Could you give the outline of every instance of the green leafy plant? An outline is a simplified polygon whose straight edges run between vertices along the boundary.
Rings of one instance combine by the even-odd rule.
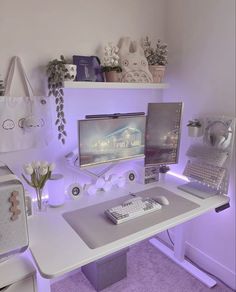
[[[5,92],[4,81],[2,80],[0,80],[0,96],[3,96]]]
[[[200,128],[202,126],[200,121],[197,119],[192,120],[188,121],[188,122],[187,126],[190,127],[195,127]]]
[[[119,66],[113,66],[115,67],[109,66],[102,66],[102,70],[103,72],[107,72],[114,71],[118,73],[122,72],[122,68]]]
[[[158,65],[163,66],[167,65],[168,61],[168,53],[167,44],[163,43],[159,38],[158,40],[155,48],[154,49],[151,45],[151,42],[147,36],[144,40],[143,45],[144,53],[149,65]]]
[[[165,173],[164,174],[168,172],[170,169],[170,167],[166,165],[162,165],[159,169],[160,174],[161,173]]]
[[[49,95],[49,96],[53,95],[55,98],[57,117],[55,124],[57,126],[58,132],[58,140],[60,140],[64,145],[65,143],[65,138],[67,135],[65,127],[66,123],[66,121],[64,111],[64,96],[63,83],[65,79],[65,78],[70,77],[69,73],[65,66],[67,63],[63,55],[61,55],[59,60],[55,59],[49,62],[47,66],[48,85]]]

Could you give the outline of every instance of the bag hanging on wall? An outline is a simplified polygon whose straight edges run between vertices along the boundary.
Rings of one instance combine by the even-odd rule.
[[[120,62],[122,69],[121,78],[121,82],[127,82],[127,83],[131,82],[138,83],[149,83],[153,82],[153,78],[148,68],[148,63],[144,53],[143,49],[139,43],[135,41],[133,41],[133,43],[129,37],[125,37],[120,40],[119,51]]]
[[[48,144],[49,141],[52,134],[51,113],[49,100],[41,96],[35,96],[31,85],[23,67],[19,57],[13,57],[11,61],[6,81],[5,96],[0,96],[0,152],[8,152],[43,146]],[[12,82],[16,67],[18,65],[19,72],[22,78],[23,84],[26,92],[26,96],[10,96]]]

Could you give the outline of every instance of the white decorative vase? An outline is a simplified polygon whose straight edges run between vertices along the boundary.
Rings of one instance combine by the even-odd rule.
[[[62,206],[65,202],[64,183],[64,179],[63,175],[59,174],[56,174],[52,175],[50,180],[48,180],[47,185],[48,187],[49,199],[48,203],[50,207],[57,207]]]
[[[69,76],[66,76],[65,77],[65,81],[74,81],[76,77],[77,73],[77,66],[73,64],[65,64],[65,66],[68,72],[66,72],[66,75],[68,75],[69,72]]]
[[[166,67],[165,66],[155,65],[149,65],[149,70],[152,75],[153,79],[153,83],[162,83],[163,79],[164,79],[165,69]]]

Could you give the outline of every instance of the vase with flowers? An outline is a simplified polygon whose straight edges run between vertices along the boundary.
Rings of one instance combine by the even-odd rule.
[[[122,71],[121,67],[119,64],[119,58],[118,51],[119,53],[119,48],[111,43],[107,43],[109,44],[104,48],[104,54],[102,70],[105,74],[106,80],[106,82],[120,82],[120,74]]]
[[[168,54],[167,44],[164,43],[159,39],[156,44],[156,46],[154,49],[151,45],[151,42],[147,36],[144,40],[143,45],[144,53],[149,65],[149,70],[151,73],[153,77],[153,82],[156,83],[161,83],[163,80],[165,72],[166,66],[168,62],[167,60]]]
[[[49,163],[46,161],[33,161],[33,162],[25,164],[23,167],[24,171],[26,175],[30,176],[30,178],[27,178],[22,172],[22,177],[23,177],[27,184],[34,188],[36,193],[37,199],[37,206],[39,211],[42,211],[43,207],[42,200],[43,190],[45,185],[47,181],[51,179],[52,173],[52,172],[55,168],[55,164],[53,163]]]

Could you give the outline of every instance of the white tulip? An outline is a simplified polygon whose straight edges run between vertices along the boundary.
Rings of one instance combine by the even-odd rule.
[[[34,170],[31,164],[27,164],[23,166],[24,170],[27,175],[32,175],[34,171]]]
[[[52,172],[55,168],[56,167],[55,163],[51,163],[50,165],[49,163],[49,171],[51,171]]]
[[[41,161],[40,163],[40,167],[45,168],[43,167],[48,167],[48,165],[49,165],[47,161]]]
[[[34,169],[38,169],[36,168],[40,167],[40,161],[33,161],[31,164]]]
[[[40,166],[39,169],[39,174],[42,175],[46,175],[48,171],[48,167],[46,167]]]
[[[36,161],[32,161],[31,164],[33,168],[36,168],[36,164],[37,162]]]

